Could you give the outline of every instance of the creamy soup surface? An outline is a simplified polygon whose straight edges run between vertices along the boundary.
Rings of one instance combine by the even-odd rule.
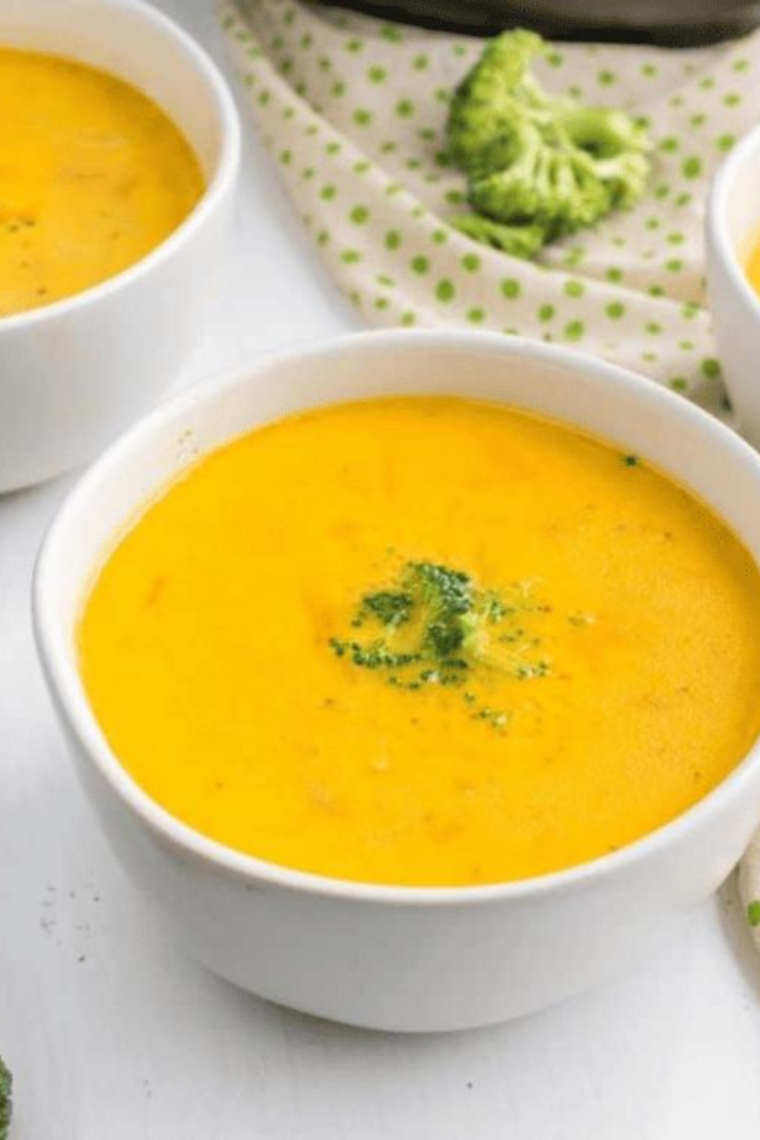
[[[0,317],[52,303],[96,284],[128,267],[154,248],[183,221],[203,193],[203,179],[197,159],[183,135],[163,111],[139,91],[113,75],[63,57],[0,47]]]
[[[78,634],[82,675],[94,712],[116,756],[145,791],[177,818],[228,846],[283,865],[351,880],[406,885],[460,885],[506,881],[561,869],[615,850],[671,820],[706,794],[743,758],[760,729],[760,575],[746,549],[708,509],[646,462],[559,425],[495,405],[458,399],[413,397],[365,401],[306,412],[263,427],[203,458],[147,508],[108,556],[85,604]]]

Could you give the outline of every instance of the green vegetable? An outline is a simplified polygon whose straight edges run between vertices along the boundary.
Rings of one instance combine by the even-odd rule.
[[[12,1090],[12,1076],[0,1057],[0,1140],[6,1140],[10,1123],[12,1107],[12,1102],[11,1098]]]
[[[521,621],[526,614],[544,612],[547,608],[535,602],[529,586],[520,582],[499,593],[477,588],[470,576],[463,571],[427,561],[411,561],[404,566],[394,587],[362,595],[351,624],[356,636],[346,639],[332,638],[329,644],[337,656],[347,658],[354,666],[381,671],[387,683],[414,691],[428,685],[462,685],[468,680],[501,679],[525,680],[548,675],[550,664],[536,653],[539,641],[528,633]],[[507,713],[485,706],[473,710],[472,715],[501,729],[507,723]],[[477,699],[468,691],[463,698],[469,706]]]
[[[615,208],[632,206],[642,195],[649,170],[647,137],[644,129],[620,109],[584,107],[575,100],[550,96],[528,71],[533,58],[546,49],[540,36],[522,29],[504,33],[487,44],[479,60],[454,93],[448,123],[448,152],[456,164],[468,175],[468,200],[476,212],[471,222],[458,215],[452,223],[467,235],[518,256],[529,256],[545,243],[589,226]]]
[[[760,926],[760,899],[755,899],[748,904],[747,911],[747,919],[751,927],[756,927]]]

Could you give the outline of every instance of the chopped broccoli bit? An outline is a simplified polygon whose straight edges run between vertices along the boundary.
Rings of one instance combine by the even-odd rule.
[[[11,1119],[12,1103],[12,1076],[0,1057],[0,1140],[6,1140]]]
[[[430,685],[461,686],[471,679],[483,679],[484,675],[521,681],[545,676],[551,671],[548,660],[533,655],[541,640],[529,635],[519,620],[523,614],[546,612],[547,607],[535,601],[528,583],[517,583],[500,592],[479,589],[466,572],[428,561],[410,561],[402,568],[396,588],[367,593],[361,598],[350,625],[363,631],[354,639],[331,638],[329,644],[337,656],[347,658],[352,665],[381,672],[389,685],[415,691]],[[508,714],[485,706],[472,714],[500,729],[508,723]],[[462,698],[471,707],[477,702],[473,692],[466,691]]]
[[[650,166],[646,155],[649,145],[645,129],[620,109],[584,106],[571,98],[550,96],[528,71],[533,58],[545,50],[544,41],[537,34],[520,29],[502,34],[488,43],[477,63],[454,92],[447,128],[449,154],[468,177],[468,196],[475,215],[454,217],[453,225],[468,236],[517,256],[529,257],[545,243],[591,225],[615,208],[632,206],[643,194]]]

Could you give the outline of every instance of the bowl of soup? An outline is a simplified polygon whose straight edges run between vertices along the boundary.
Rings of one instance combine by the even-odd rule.
[[[622,370],[555,347],[478,333],[385,332],[357,335],[259,362],[241,373],[167,403],[107,452],[77,486],[48,533],[37,568],[34,603],[37,643],[53,699],[88,793],[114,850],[192,954],[224,977],[275,1002],[351,1024],[405,1032],[480,1026],[543,1008],[640,962],[721,883],[742,852],[760,815],[760,457],[735,434],[686,401]]]
[[[760,381],[755,364],[760,353],[760,204],[758,200],[758,184],[760,180],[760,128],[755,128],[742,139],[723,162],[715,178],[708,201],[706,223],[707,282],[710,308],[723,371],[739,429],[756,446],[760,446]]]
[[[0,492],[32,484],[88,460],[159,397],[179,375],[201,334],[228,218],[239,159],[239,125],[230,92],[214,64],[186,33],[147,4],[94,0],[62,5],[58,0],[11,0],[0,7],[0,372]]]

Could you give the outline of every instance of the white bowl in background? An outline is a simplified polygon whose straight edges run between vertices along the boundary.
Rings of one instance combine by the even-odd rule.
[[[179,126],[198,155],[207,183],[203,197],[181,225],[145,257],[106,281],[45,307],[0,318],[0,492],[36,483],[90,459],[114,436],[157,400],[176,376],[198,341],[235,185],[240,153],[240,125],[229,89],[213,62],[186,33],[151,7],[136,0],[4,0],[0,5],[0,44],[68,56],[117,74],[150,96]]]
[[[547,414],[645,456],[705,499],[760,559],[760,456],[731,431],[681,398],[623,370],[558,348],[485,333],[383,332],[356,335],[258,362],[220,385],[201,388],[165,404],[110,449],[80,481],[49,530],[38,562],[34,591],[34,618],[38,648],[57,711],[94,807],[113,848],[146,894],[157,900],[185,948],[218,973],[268,999],[338,1021],[388,1030],[431,1031],[477,1026],[525,1014],[570,996],[644,959],[674,925],[718,887],[743,852],[760,815],[760,750],[756,746],[721,785],[678,819],[614,854],[555,874],[499,885],[447,888],[406,888],[361,884],[300,872],[237,853],[178,822],[144,793],[113,755],[88,704],[78,669],[75,631],[86,593],[115,539],[146,501],[200,456],[241,433],[289,412],[335,401],[390,394],[441,393],[486,398]]]
[[[760,239],[760,125],[748,133],[723,162],[714,180],[708,200],[706,219],[706,245],[708,297],[718,349],[726,384],[737,418],[737,427],[754,445],[760,447],[760,299],[750,284],[743,267],[753,237]]]

